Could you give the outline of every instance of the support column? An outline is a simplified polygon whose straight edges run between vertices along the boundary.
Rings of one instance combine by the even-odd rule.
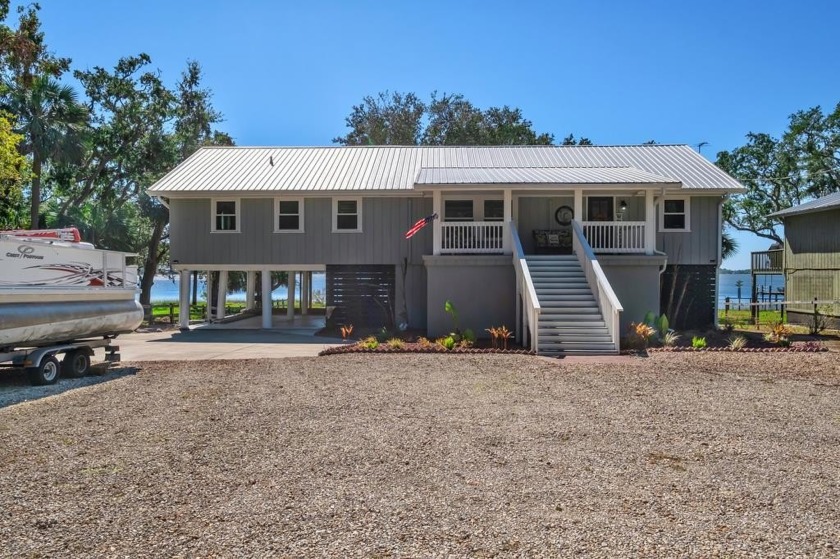
[[[503,254],[512,254],[512,246],[511,242],[512,238],[512,231],[509,230],[511,226],[513,212],[512,211],[512,189],[504,189],[503,194],[503,207],[504,217],[503,215],[504,226],[507,230],[503,237]]]
[[[212,271],[208,270],[207,272],[206,291],[206,320],[209,324],[213,321],[212,304],[212,291],[213,287],[212,275]]]
[[[313,305],[313,272],[309,270],[308,275],[309,279],[308,280],[307,305],[308,309],[311,309]]]
[[[433,190],[433,213],[439,217],[433,221],[433,255],[441,255],[441,250],[442,228],[441,223],[443,219],[442,203],[441,192],[438,190]]]
[[[198,300],[198,279],[199,271],[192,271],[192,305],[197,305]]]
[[[219,280],[217,302],[217,313],[216,315],[217,319],[221,320],[225,318],[226,297],[228,281],[228,271],[220,271]]]
[[[300,272],[300,313],[302,317],[309,314],[309,294],[309,274],[312,272]]]
[[[288,274],[288,282],[287,316],[294,319],[295,305],[296,272],[289,271]]]
[[[656,219],[654,199],[654,191],[650,189],[645,191],[645,253],[652,256],[655,252],[656,244]]]
[[[582,189],[574,189],[574,204],[573,208],[574,214],[574,219],[580,222],[585,221],[583,213],[583,200]]]
[[[270,329],[272,326],[272,312],[271,289],[271,277],[270,270],[265,269],[261,271],[261,291],[262,313],[262,329]]]
[[[180,273],[179,296],[179,326],[181,330],[189,330],[190,310],[190,271],[182,270]]]
[[[255,304],[256,278],[256,271],[248,271],[246,274],[246,310],[250,310],[254,309]]]

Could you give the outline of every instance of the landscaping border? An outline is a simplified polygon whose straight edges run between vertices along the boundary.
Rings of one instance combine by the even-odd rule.
[[[374,349],[364,348],[353,344],[328,348],[319,352],[319,356],[362,353],[366,354],[377,353],[397,354],[401,353],[408,354],[424,353],[435,354],[496,354],[519,355],[536,355],[532,350],[522,349],[471,348],[458,348],[448,349],[436,346],[424,348],[394,348],[388,347],[384,344]]]
[[[721,352],[744,353],[785,353],[789,352],[800,353],[816,353],[829,351],[828,347],[799,347],[795,346],[785,347],[748,347],[736,349],[724,346],[720,347],[715,347],[695,348],[688,346],[675,346],[673,347],[657,347],[647,348],[647,353],[662,352],[666,353],[671,352]]]

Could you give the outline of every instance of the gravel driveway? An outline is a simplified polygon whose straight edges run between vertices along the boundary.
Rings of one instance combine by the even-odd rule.
[[[525,356],[355,355],[242,362],[132,363],[138,373],[0,410],[0,553],[15,556],[513,556],[831,556],[840,553],[840,362],[836,354],[660,354],[625,365],[570,364]]]

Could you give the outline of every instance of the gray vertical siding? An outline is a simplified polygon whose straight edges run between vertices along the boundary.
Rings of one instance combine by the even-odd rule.
[[[808,301],[816,297],[821,300],[840,300],[840,210],[832,210],[789,217],[785,218],[785,263],[786,299],[793,301]]]
[[[172,199],[171,204],[171,221],[170,230],[173,259],[179,260],[181,264],[278,265],[322,264],[398,264],[404,257],[413,263],[422,263],[421,256],[432,252],[432,226],[427,227],[410,240],[404,240],[404,232],[419,219],[431,213],[431,200],[420,198],[363,198],[363,233],[332,233],[332,203],[330,198],[306,198],[304,204],[305,233],[274,233],[274,203],[272,198],[245,198],[240,201],[240,233],[210,233],[210,201],[206,199]]]
[[[211,233],[210,199],[171,199],[170,204],[170,236],[172,259],[179,261],[180,266],[253,265],[278,266],[344,264],[383,264],[396,266],[396,309],[401,317],[415,327],[426,327],[426,274],[421,255],[432,253],[432,227],[428,226],[410,240],[404,240],[404,233],[419,219],[432,213],[431,199],[399,197],[362,198],[363,233],[332,233],[332,202],[330,198],[306,198],[304,202],[305,233],[274,233],[274,198],[244,198],[240,200],[240,233]],[[402,279],[402,265],[405,260],[408,266],[404,286]]]
[[[792,269],[827,269],[840,270],[840,210],[833,210],[788,217],[784,220],[786,241],[785,246],[785,267]]]
[[[721,197],[701,196],[690,197],[690,232],[659,233],[659,218],[657,214],[657,229],[656,242],[658,250],[668,255],[668,264],[702,265],[717,264],[719,227],[718,220],[718,203]]]

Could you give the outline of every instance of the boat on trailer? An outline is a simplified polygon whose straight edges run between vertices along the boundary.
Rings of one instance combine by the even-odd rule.
[[[41,365],[20,357],[22,348],[42,348],[29,354],[39,354],[41,360],[55,357],[56,353],[66,353],[67,358],[76,357],[78,366],[80,352],[92,355],[92,348],[86,349],[78,344],[82,340],[109,339],[136,329],[144,318],[142,308],[136,300],[137,286],[137,267],[129,262],[135,255],[128,253],[97,249],[92,244],[82,242],[77,229],[61,229],[25,231],[0,231],[0,361],[12,361],[13,365],[37,368]],[[52,346],[65,348],[52,353],[42,350]],[[73,366],[65,364],[63,370]]]

